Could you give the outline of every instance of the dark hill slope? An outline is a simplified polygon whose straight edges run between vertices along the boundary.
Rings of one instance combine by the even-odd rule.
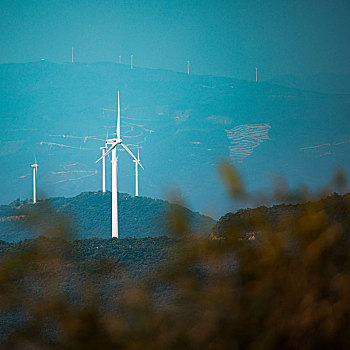
[[[12,243],[0,241],[0,259],[7,255],[14,254],[19,254],[29,248],[34,246],[39,247],[49,255],[51,250],[53,256],[58,254],[67,265],[74,262],[74,268],[81,274],[83,269],[88,274],[87,267],[88,263],[94,264],[100,261],[111,259],[120,264],[120,268],[127,269],[131,276],[136,276],[141,277],[142,274],[146,274],[159,266],[169,263],[177,243],[176,239],[165,237],[148,237],[137,239],[136,238],[110,239],[93,238],[73,241],[68,241],[58,238],[41,237]],[[66,276],[68,281],[71,276]]]
[[[111,238],[111,195],[108,191],[105,195],[101,192],[87,192],[72,198],[57,198],[41,201],[35,205],[28,201],[16,201],[7,206],[0,206],[0,239],[11,242],[21,240],[40,234],[48,234],[53,224],[57,224],[56,214],[64,214],[72,223],[73,237],[81,239],[90,237]],[[156,200],[145,197],[133,197],[119,192],[118,196],[119,214],[119,225],[120,237],[157,237],[171,234],[168,215],[171,210],[180,208],[197,234],[208,235],[215,221],[209,217],[193,212],[188,209],[160,200]]]
[[[32,310],[34,300],[42,305],[49,306],[45,301],[52,300],[51,306],[61,297],[65,303],[60,304],[60,311],[63,304],[68,303],[70,308],[75,314],[79,303],[95,299],[98,292],[98,307],[108,312],[114,309],[116,300],[132,290],[130,286],[152,278],[153,284],[157,289],[158,303],[166,290],[154,277],[157,270],[163,268],[169,264],[176,251],[177,240],[168,237],[109,239],[94,238],[74,241],[67,241],[60,238],[39,237],[14,243],[0,241],[0,257],[2,277],[2,311],[0,315],[0,322],[1,348],[5,348],[3,342],[6,336],[22,326],[27,321],[28,309],[23,313],[24,306]],[[54,291],[49,287],[55,286]],[[46,325],[42,328],[47,330]],[[85,310],[89,308],[86,304]]]
[[[31,198],[31,163],[36,152],[39,165],[38,188],[51,196],[73,196],[85,191],[101,189],[101,165],[95,163],[107,132],[111,135],[115,128],[116,90],[121,92],[122,135],[124,140],[133,149],[141,145],[141,159],[145,169],[140,175],[140,194],[154,198],[161,198],[170,187],[180,188],[191,208],[212,210],[218,216],[230,208],[226,203],[221,184],[217,177],[216,165],[220,158],[229,158],[237,164],[250,189],[265,187],[272,174],[281,173],[292,186],[301,183],[316,187],[324,184],[336,166],[340,165],[350,174],[348,155],[350,151],[350,95],[334,95],[300,90],[262,82],[256,84],[229,78],[189,75],[168,71],[137,68],[130,70],[128,66],[111,63],[75,64],[57,64],[46,61],[29,63],[0,65],[0,107],[2,127],[0,138],[0,161],[4,170],[0,174],[0,196],[2,203],[7,203],[15,197]],[[133,163],[125,152],[120,152],[118,185],[121,192],[134,193]],[[110,180],[108,161],[107,186]]]
[[[339,224],[347,230],[346,235],[350,239],[350,215],[349,211],[350,205],[350,193],[343,195],[339,195],[335,193],[318,201],[299,204],[282,204],[269,207],[262,206],[254,209],[241,209],[234,213],[228,213],[219,219],[213,228],[212,236],[218,238],[226,237],[234,232],[238,230],[240,234],[244,236],[247,234],[252,238],[259,230],[257,228],[261,222],[266,222],[267,227],[278,230],[278,225],[284,222],[288,222],[289,218],[296,222],[300,219],[301,215],[305,215],[312,207],[313,215],[323,212],[321,217],[315,219],[316,221],[327,220],[330,226],[334,224]]]

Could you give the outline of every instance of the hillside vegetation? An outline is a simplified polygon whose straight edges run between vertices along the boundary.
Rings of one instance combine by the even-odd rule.
[[[49,232],[52,224],[52,212],[63,215],[70,223],[71,236],[77,239],[94,237],[105,238],[111,238],[111,193],[93,192],[86,192],[72,198],[54,198],[41,201],[34,205],[29,201],[16,200],[7,206],[0,206],[0,239],[10,242],[21,240]],[[209,217],[193,212],[186,208],[165,201],[142,197],[134,197],[118,192],[118,208],[120,237],[157,237],[171,234],[173,229],[169,220],[169,213],[175,209],[180,210],[188,219],[193,229],[200,235],[205,236],[209,234],[215,221]],[[33,216],[41,217],[40,224],[33,230],[31,221]]]
[[[0,241],[0,283],[1,287],[0,296],[1,313],[0,318],[0,346],[3,347],[7,336],[21,329],[22,325],[32,321],[28,317],[32,312],[31,307],[37,302],[42,303],[43,308],[51,308],[47,305],[53,294],[70,304],[72,311],[89,300],[97,298],[100,310],[104,312],[115,308],[115,303],[131,285],[144,283],[149,279],[158,290],[157,297],[160,303],[164,294],[164,286],[158,284],[155,275],[160,266],[164,267],[169,264],[175,252],[176,240],[165,237],[151,238],[99,239],[95,238],[73,241],[67,241],[57,237],[40,237],[15,243]],[[50,328],[47,324],[41,328],[40,333],[48,335],[47,343],[53,346],[50,342],[52,335]],[[6,273],[10,273],[12,282],[6,281]]]
[[[331,225],[336,223],[343,226],[344,228],[348,228],[346,234],[350,237],[350,216],[348,210],[348,205],[350,202],[350,193],[343,195],[335,193],[318,201],[302,203],[273,205],[272,207],[261,206],[253,209],[241,209],[234,213],[228,213],[219,219],[213,228],[211,235],[214,238],[226,238],[231,234],[232,230],[239,228],[241,237],[254,240],[263,238],[264,232],[257,229],[256,220],[258,219],[265,223],[268,228],[279,229],[279,225],[286,223],[290,220],[297,220],[302,217],[307,209],[312,207],[314,211],[322,216],[323,211],[327,211],[327,223]]]
[[[108,239],[93,238],[75,241],[63,239],[71,237],[70,223],[61,211],[46,209],[51,219],[51,226],[45,226],[48,236],[15,243],[0,242],[0,263],[1,345],[6,348],[96,348],[111,349],[116,348],[133,349],[137,348],[240,349],[247,348],[282,349],[348,348],[350,327],[350,231],[350,197],[333,194],[326,198],[295,204],[239,211],[220,220],[212,235],[203,237],[194,234],[185,211],[176,206],[171,207],[172,230],[176,237]],[[234,170],[225,166],[226,181],[234,197],[248,197]],[[34,212],[27,224],[38,228],[45,217]],[[81,194],[89,201],[99,194]]]

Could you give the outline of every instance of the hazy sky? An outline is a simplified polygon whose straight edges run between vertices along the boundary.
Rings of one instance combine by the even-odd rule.
[[[124,63],[130,62],[130,54],[134,54],[134,64],[142,67],[165,68],[185,72],[187,58],[191,61],[192,73],[220,75],[253,80],[256,66],[260,68],[260,77],[267,79],[284,74],[312,74],[322,72],[350,73],[350,0],[236,0],[225,1],[215,0],[192,1],[164,0],[131,0],[127,1],[107,0],[0,0],[0,63],[36,61],[43,58],[56,62],[65,62],[71,60],[71,46],[75,47],[75,60],[82,62],[105,61],[117,61],[120,54]]]

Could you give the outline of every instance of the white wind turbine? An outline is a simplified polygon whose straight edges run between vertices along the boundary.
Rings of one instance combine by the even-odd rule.
[[[36,178],[38,165],[36,160],[36,156],[35,158],[35,160],[34,164],[31,164],[31,166],[33,169],[33,203],[34,205],[37,201],[36,200]]]
[[[105,152],[107,148],[106,144],[105,146],[100,147],[100,148],[102,151],[102,183],[102,192],[105,193],[106,191],[106,184],[105,167]],[[108,135],[107,138],[108,140]]]
[[[133,158],[139,162],[137,159],[126,145],[122,143],[120,132],[120,101],[119,90],[118,93],[118,106],[117,117],[116,138],[106,138],[105,145],[110,147],[96,162],[96,163],[107,156],[110,153],[112,153],[112,237],[118,238],[118,212],[117,191],[117,157],[116,153],[117,149],[117,145],[120,144]]]
[[[137,159],[133,159],[133,161],[135,164],[135,196],[138,196],[139,191],[138,184],[138,166],[139,166],[143,169],[144,169],[140,162],[139,149],[138,147],[138,155]]]

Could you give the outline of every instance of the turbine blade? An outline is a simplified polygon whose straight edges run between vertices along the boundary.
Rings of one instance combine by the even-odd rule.
[[[98,163],[103,157],[104,159],[104,155],[102,155],[97,161],[96,159],[96,163]]]
[[[138,159],[137,164],[141,167],[144,171],[144,169],[140,161],[140,157],[139,153],[140,147],[138,147],[138,157],[137,161]]]
[[[130,150],[127,146],[122,143],[121,142],[121,146],[135,159],[138,163],[138,160]]]
[[[108,149],[106,153],[105,151],[105,154],[100,157],[96,162],[96,163],[100,161],[100,160],[108,155],[117,145],[116,143],[115,145],[111,146],[109,150]]]
[[[117,125],[116,134],[117,132],[117,138],[120,139],[120,102],[119,89],[118,92],[118,104]]]
[[[110,153],[117,145],[118,144],[115,144],[109,148],[110,149],[106,151],[104,155],[104,157]]]

